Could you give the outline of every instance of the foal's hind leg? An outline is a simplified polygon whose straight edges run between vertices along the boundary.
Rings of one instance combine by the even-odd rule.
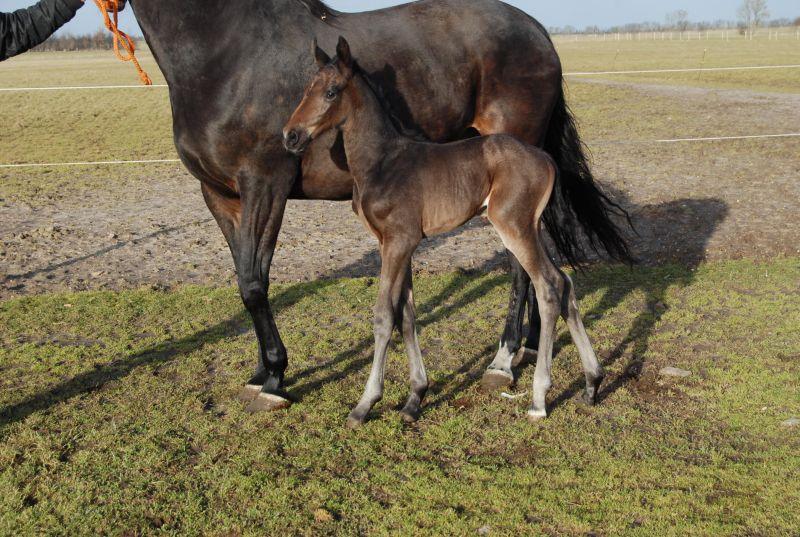
[[[546,418],[546,396],[552,384],[551,378],[552,356],[556,323],[560,313],[565,284],[558,271],[548,258],[541,244],[535,225],[518,226],[514,222],[510,225],[493,221],[506,247],[513,252],[530,276],[538,299],[538,308],[541,321],[536,365],[533,386],[533,401],[528,413],[530,419]]]
[[[482,135],[506,133],[533,146],[542,146],[548,127],[552,109],[556,102],[561,82],[559,69],[550,69],[542,65],[534,72],[503,73],[505,77],[518,77],[517,83],[489,84],[483,86],[477,98],[473,127]],[[541,330],[537,297],[530,283],[530,278],[513,253],[508,250],[512,281],[507,317],[497,353],[483,376],[482,386],[487,390],[507,387],[513,383],[512,368],[525,359],[532,361],[538,347],[538,336]],[[526,342],[522,344],[525,303],[528,302],[529,326]],[[487,80],[492,79],[493,73],[483,73]],[[525,56],[526,52],[519,50],[518,54]]]
[[[565,282],[564,301],[562,305],[562,314],[568,326],[572,338],[578,350],[586,379],[586,387],[582,399],[586,404],[594,405],[599,387],[605,376],[602,366],[598,361],[581,318],[573,284],[570,278],[562,272],[561,275]]]
[[[409,262],[407,267],[405,279],[401,296],[402,316],[402,324],[401,328],[407,355],[409,360],[411,392],[407,401],[401,412],[402,418],[407,422],[412,422],[417,420],[421,411],[421,403],[428,389],[428,380],[417,337],[411,266]]]
[[[551,385],[552,356],[556,322],[560,314],[566,320],[572,337],[578,349],[586,378],[586,388],[583,398],[588,404],[594,404],[598,388],[604,377],[603,370],[596,357],[580,317],[577,301],[571,280],[555,266],[548,256],[538,232],[515,234],[516,240],[500,232],[503,239],[515,253],[529,273],[539,299],[539,311],[541,319],[541,326],[538,355],[534,378],[532,405],[528,412],[529,419],[535,420],[547,417],[546,395]]]

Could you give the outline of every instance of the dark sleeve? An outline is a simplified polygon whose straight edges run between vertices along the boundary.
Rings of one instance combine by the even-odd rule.
[[[85,4],[80,0],[41,0],[36,5],[9,13],[0,13],[0,61],[4,60],[33,48],[43,42],[59,28],[73,17],[78,9]]]

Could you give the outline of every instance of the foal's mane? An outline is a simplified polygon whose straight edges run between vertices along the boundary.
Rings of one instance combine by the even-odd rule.
[[[313,16],[322,20],[327,21],[336,18],[338,14],[338,12],[330,8],[322,0],[295,0],[309,11]]]

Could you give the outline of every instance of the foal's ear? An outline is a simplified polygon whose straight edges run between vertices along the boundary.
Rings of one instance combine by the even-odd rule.
[[[337,56],[341,64],[351,69],[353,65],[353,60],[349,44],[344,37],[340,36],[338,41],[337,48]]]
[[[324,67],[332,60],[318,45],[316,38],[315,37],[312,44],[312,48],[316,63],[320,69]]]

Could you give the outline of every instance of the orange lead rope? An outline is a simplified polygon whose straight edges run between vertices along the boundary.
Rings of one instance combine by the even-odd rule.
[[[118,7],[119,0],[93,0],[103,15],[105,26],[113,35],[114,50],[117,57],[122,61],[131,61],[136,68],[142,83],[146,85],[152,85],[152,81],[145,71],[143,70],[135,56],[135,46],[133,40],[125,33],[118,28]],[[127,55],[123,55],[120,50],[120,46],[124,49]],[[109,16],[109,9],[113,15]]]

